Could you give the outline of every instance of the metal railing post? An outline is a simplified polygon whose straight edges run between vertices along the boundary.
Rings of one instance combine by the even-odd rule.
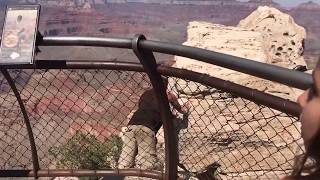
[[[19,105],[24,118],[25,123],[29,139],[32,153],[32,157],[33,165],[34,176],[36,179],[38,178],[37,173],[40,168],[39,169],[39,164],[37,152],[34,138],[30,122],[27,112],[20,95],[17,89],[13,80],[7,70],[1,68],[1,71],[3,75],[6,79],[12,90],[17,99]]]
[[[164,176],[166,180],[173,180],[178,178],[177,173],[178,154],[177,153],[177,140],[176,136],[177,136],[173,123],[171,120],[172,116],[171,115],[170,108],[167,96],[166,89],[160,74],[157,70],[157,64],[154,56],[152,51],[143,50],[139,46],[139,41],[147,39],[142,35],[136,35],[132,41],[132,48],[135,54],[138,58],[143,66],[146,72],[150,79],[152,85],[156,93],[156,97],[158,102],[164,129],[165,147],[165,159],[166,165],[165,172],[165,176]]]

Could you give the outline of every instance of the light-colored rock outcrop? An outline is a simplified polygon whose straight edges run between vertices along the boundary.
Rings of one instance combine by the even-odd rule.
[[[283,13],[276,9],[265,6],[260,7],[246,18],[240,21],[238,27],[245,28],[256,32],[260,32],[262,35],[264,46],[264,50],[268,56],[268,63],[277,65],[288,68],[292,68],[298,65],[306,65],[302,56],[304,49],[303,44],[306,37],[306,32],[304,28],[296,24],[294,20],[290,15]]]
[[[289,15],[285,14],[274,8],[264,6],[259,8],[246,18],[240,22],[238,27],[231,27],[203,22],[190,22],[188,28],[188,38],[184,45],[191,46],[240,57],[252,60],[284,67],[291,69],[299,65],[306,65],[303,59],[303,42],[306,36],[304,28],[295,24],[293,19]],[[295,101],[300,92],[286,86],[259,79],[248,75],[231,70],[186,58],[180,57],[176,57],[174,67],[183,68],[206,74],[263,91]],[[183,87],[183,82],[179,84]]]
[[[217,162],[221,165],[221,169],[234,179],[265,178],[277,179],[287,173],[282,169],[290,169],[296,153],[301,153],[302,141],[300,137],[300,126],[299,122],[283,113],[238,97],[233,97],[229,93],[220,92],[197,83],[172,78],[168,80],[171,89],[179,94],[182,102],[189,100],[193,107],[188,120],[188,127],[179,131],[179,161],[192,171],[200,171],[213,162]],[[230,27],[202,22],[190,22],[188,28],[188,38],[184,45],[192,46],[240,57],[284,67],[292,68],[299,64],[305,65],[303,61],[303,40],[306,35],[304,29],[295,24],[292,18],[273,8],[261,7],[240,23],[239,27]],[[206,74],[269,93],[286,99],[295,100],[299,92],[289,87],[220,67],[186,58],[176,57],[174,67],[186,69]],[[212,92],[206,95],[197,97],[189,94],[204,90]],[[163,135],[160,131],[158,135],[159,145],[163,144]],[[276,54],[281,50],[281,55]]]
[[[190,22],[188,28],[188,40],[182,44],[189,46],[197,47],[217,52],[259,61],[260,62],[267,62],[267,55],[264,51],[263,46],[263,40],[260,32],[253,32],[249,30],[241,28],[235,27],[231,27],[203,22]],[[182,68],[194,71],[211,75],[215,77],[224,79],[240,83],[247,80],[248,75],[224,68],[216,66],[186,58],[180,57],[175,58],[176,63],[174,65],[175,67]]]

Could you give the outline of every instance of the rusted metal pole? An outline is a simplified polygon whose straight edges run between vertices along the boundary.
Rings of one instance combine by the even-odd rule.
[[[26,110],[20,95],[17,89],[13,80],[10,75],[6,69],[1,69],[2,74],[3,74],[11,88],[13,92],[17,99],[19,105],[21,109],[21,111],[23,115],[27,131],[30,143],[32,155],[33,169],[33,173],[35,178],[38,178],[37,173],[40,168],[39,169],[39,164],[37,152],[33,134],[29,118]]]
[[[161,116],[163,122],[165,142],[165,161],[166,165],[165,172],[165,180],[173,180],[178,178],[177,173],[178,154],[177,153],[177,136],[173,123],[170,118],[172,118],[169,104],[166,92],[166,88],[161,77],[161,75],[157,70],[157,64],[154,55],[151,51],[142,50],[139,46],[139,41],[147,39],[142,35],[136,35],[132,41],[132,48],[135,54],[138,58],[143,66],[150,79],[150,81],[156,93],[156,97],[158,102]]]

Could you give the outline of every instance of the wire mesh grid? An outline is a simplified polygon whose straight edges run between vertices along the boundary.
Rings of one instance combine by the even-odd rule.
[[[163,128],[158,132],[155,139],[151,140],[136,138],[141,136],[146,137],[151,134],[140,128],[132,128],[135,134],[128,135],[128,121],[138,107],[140,96],[151,86],[146,73],[111,70],[11,70],[10,73],[15,82],[27,109],[33,129],[41,168],[60,169],[101,169],[118,168],[121,154],[131,167],[164,171],[164,143]],[[168,90],[174,92],[178,97],[181,104],[189,101],[193,107],[188,115],[182,115],[172,108],[176,130],[178,134],[179,166],[179,175],[185,178],[218,177],[224,179],[243,179],[247,178],[274,179],[290,172],[295,156],[303,152],[303,145],[300,135],[300,128],[297,119],[275,110],[254,103],[232,94],[225,92],[190,81],[170,77]],[[30,146],[26,130],[19,107],[14,96],[5,80],[1,79],[1,98],[0,169],[32,169]],[[154,158],[141,158],[147,155],[151,156],[150,150],[156,149],[157,162]],[[151,144],[144,146],[145,152],[137,152],[142,142]]]
[[[14,169],[14,170],[27,168],[31,166],[31,157],[30,144],[28,138],[27,130],[22,115],[21,111],[15,96],[7,82],[2,76],[1,79],[1,83],[0,87],[1,91],[0,98],[1,110],[0,115],[1,119],[0,124],[0,146],[1,144],[0,153],[0,163],[1,169]],[[17,81],[20,81],[19,74],[20,70],[13,70],[11,74]],[[24,161],[26,163],[20,163]]]
[[[201,177],[213,177],[225,179],[248,179],[252,178],[265,179],[276,179],[290,173],[296,155],[303,153],[303,143],[300,134],[300,124],[297,119],[286,114],[247,100],[230,93],[221,91],[198,83],[181,79],[172,78],[170,84],[173,91],[180,96],[181,101],[190,101],[193,107],[191,112],[187,118],[188,126],[184,129],[180,129],[179,136],[179,162],[185,166],[180,169],[188,169],[187,176],[190,175]]]

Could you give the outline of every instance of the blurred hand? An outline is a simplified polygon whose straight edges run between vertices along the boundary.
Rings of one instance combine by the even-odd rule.
[[[177,95],[174,93],[170,91],[167,92],[168,101],[171,102],[172,102],[178,99]]]
[[[189,113],[192,106],[192,105],[188,100],[187,102],[183,104],[182,109],[181,107],[182,112],[186,114]]]
[[[298,98],[298,102],[302,108],[302,112],[300,116],[301,126],[301,134],[304,141],[305,147],[309,147],[313,138],[314,137],[315,137],[318,132],[320,128],[320,97],[310,95],[310,90],[307,90]]]

